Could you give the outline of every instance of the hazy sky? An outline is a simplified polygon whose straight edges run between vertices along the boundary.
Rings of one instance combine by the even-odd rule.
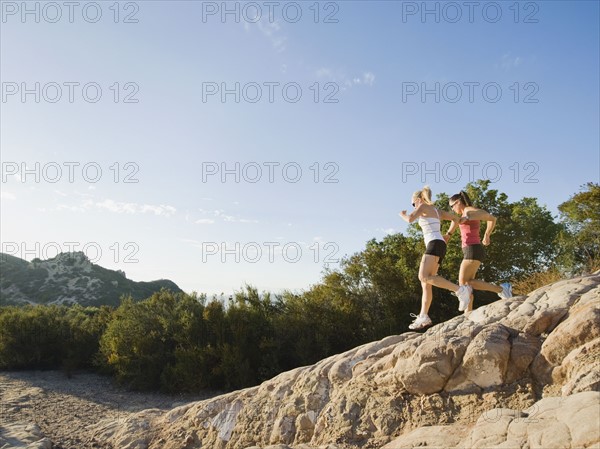
[[[599,1],[406,2],[402,1],[276,2],[2,2],[1,28],[1,250],[25,259],[53,257],[58,250],[84,250],[93,261],[111,269],[123,269],[134,281],[170,278],[186,291],[227,294],[248,282],[263,290],[304,289],[319,281],[324,264],[363,249],[367,240],[407,230],[397,212],[410,208],[411,193],[427,182],[434,192],[456,193],[470,181],[486,177],[512,201],[533,196],[552,211],[588,181],[600,182],[599,108]]]

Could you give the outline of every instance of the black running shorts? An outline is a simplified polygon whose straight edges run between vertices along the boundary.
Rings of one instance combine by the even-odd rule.
[[[445,241],[436,239],[431,241],[427,245],[425,254],[430,255],[439,256],[438,264],[441,265],[445,255],[447,246]]]
[[[482,244],[472,244],[474,245],[469,245],[465,247],[462,247],[463,255],[463,260],[475,260],[483,262],[486,256],[485,249]]]

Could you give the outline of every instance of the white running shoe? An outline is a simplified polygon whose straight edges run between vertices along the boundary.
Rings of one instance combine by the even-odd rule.
[[[455,294],[459,300],[459,305],[458,310],[462,312],[468,308],[470,302],[470,298],[472,293],[472,288],[468,285],[460,285],[458,290]]]
[[[409,325],[409,329],[414,330],[422,329],[428,326],[432,325],[432,322],[428,315],[423,315],[425,316],[420,315],[416,315],[411,313],[410,316],[415,318],[415,320]]]
[[[501,283],[500,286],[502,287],[502,291],[498,293],[499,297],[502,299],[508,299],[512,297],[512,288],[511,284],[507,282],[508,283]]]

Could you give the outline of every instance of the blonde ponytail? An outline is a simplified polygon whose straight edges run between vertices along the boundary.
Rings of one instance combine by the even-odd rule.
[[[431,194],[431,189],[429,185],[425,185],[421,193],[421,197],[424,202],[429,205],[433,205],[431,198],[432,192]]]
[[[413,194],[413,201],[417,199],[421,199],[424,203],[429,205],[433,205],[433,203],[431,199],[431,191],[430,187],[427,185],[425,186],[424,186],[422,190],[416,191]]]

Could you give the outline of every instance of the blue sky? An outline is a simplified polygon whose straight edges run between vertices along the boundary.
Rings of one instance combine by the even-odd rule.
[[[422,14],[425,3],[396,1],[278,2],[269,18],[269,2],[227,2],[227,7],[241,12],[221,17],[223,2],[148,2],[120,2],[118,19],[114,2],[82,2],[71,14],[63,3],[27,2],[30,13],[22,16],[22,2],[2,2],[0,73],[2,84],[0,136],[2,168],[1,238],[4,251],[28,259],[54,255],[57,249],[84,249],[100,265],[125,271],[132,280],[172,279],[186,291],[228,294],[248,282],[262,290],[303,289],[319,281],[325,262],[362,250],[367,240],[407,230],[397,212],[410,208],[410,194],[427,182],[435,193],[456,193],[471,180],[487,176],[511,200],[535,196],[552,211],[588,181],[599,182],[599,3],[595,1],[481,2],[471,12],[464,2],[426,2],[426,7],[440,15]],[[222,86],[234,92],[239,82],[238,94],[220,95]]]

